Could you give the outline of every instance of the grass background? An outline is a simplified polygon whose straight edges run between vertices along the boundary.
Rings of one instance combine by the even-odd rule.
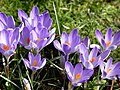
[[[22,9],[29,15],[30,12],[33,6],[38,6],[40,13],[41,13],[46,10],[49,10],[50,15],[53,20],[53,24],[51,28],[56,27],[56,34],[60,35],[59,34],[59,30],[60,28],[60,32],[65,31],[68,33],[75,28],[78,28],[80,34],[82,38],[86,38],[84,37],[89,36],[91,41],[91,43],[97,43],[99,44],[95,36],[95,30],[98,29],[99,29],[104,35],[106,31],[110,26],[113,30],[113,34],[114,33],[120,28],[120,0],[0,0],[0,12],[3,12],[7,14],[7,16],[12,15],[13,15],[14,18],[16,22],[16,26],[20,25],[20,21],[18,17],[18,9]],[[60,73],[57,69],[48,62],[48,63],[44,69],[45,70],[40,70],[36,75],[38,74],[42,71],[44,73],[43,76],[39,77],[39,75],[38,75],[39,79],[43,79],[44,82],[41,81],[40,83],[43,83],[37,88],[39,89],[40,88],[44,90],[48,90],[45,88],[49,88],[51,90],[57,90],[62,88],[63,84]],[[21,67],[22,68],[24,68],[24,65],[22,66],[19,65],[23,64],[21,60],[18,64],[18,61],[11,64],[15,66],[13,66],[15,71],[13,75],[12,74],[11,78],[17,77],[12,81],[16,80],[15,81],[17,84],[21,75],[24,76],[26,76],[26,71],[22,71]],[[47,58],[49,59],[54,57],[58,55],[57,54],[53,54],[53,55],[51,54],[58,51],[52,51],[53,46],[48,46],[49,49],[45,48],[41,53],[43,54],[41,55],[45,57],[50,56]],[[120,59],[120,54],[119,56],[120,51],[120,47],[118,47],[115,51],[114,50],[110,56],[114,58],[115,61],[119,61]],[[27,57],[27,55],[28,51],[24,50],[21,50],[24,48],[20,48],[18,51],[19,54],[20,52],[23,56],[24,55],[23,57]],[[57,24],[56,17],[54,9],[53,2],[54,2],[56,9],[59,24]],[[1,80],[0,83],[1,87],[5,88],[3,84],[1,84],[5,81]],[[16,75],[17,72],[21,72],[23,74]],[[15,56],[17,59],[21,59],[19,57]],[[59,61],[54,61],[54,63],[57,63]],[[21,84],[19,84],[17,85],[21,87]],[[49,56],[49,51],[51,55]],[[45,75],[47,76],[44,77],[44,74]],[[18,81],[17,83],[16,81],[17,79]],[[38,82],[41,80],[37,80]],[[66,85],[65,83],[65,87],[67,87]],[[48,69],[49,66],[49,71]],[[2,69],[1,72],[2,74]]]

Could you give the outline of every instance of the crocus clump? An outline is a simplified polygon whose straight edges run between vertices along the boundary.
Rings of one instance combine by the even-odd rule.
[[[45,58],[41,59],[41,55],[39,54],[38,53],[35,57],[33,54],[29,52],[28,56],[29,60],[25,59],[23,61],[26,66],[32,70],[35,71],[45,66],[46,63],[46,59]]]
[[[79,46],[80,58],[80,59],[85,67],[88,69],[92,69],[96,67],[109,56],[110,52],[111,51],[107,50],[104,52],[98,55],[98,49],[99,48],[95,47],[90,51],[90,54],[88,54],[88,50],[85,44],[83,43],[82,42]]]
[[[102,33],[98,30],[97,29],[95,33],[98,40],[102,46],[104,50],[113,50],[117,48],[118,45],[119,47],[120,43],[120,31],[116,32],[112,37],[112,29],[110,28],[109,27],[106,33],[105,38],[103,37]]]
[[[43,12],[45,13],[39,14],[38,6],[37,8],[35,5],[31,11],[30,16],[29,18],[28,16],[23,10],[19,9],[18,11],[18,15],[20,19],[21,20],[23,25],[22,30],[23,28],[22,32],[20,42],[21,45],[25,47],[25,48],[31,50],[29,49],[33,49],[32,48],[36,50],[36,51],[38,54],[41,50],[42,49],[46,46],[48,45],[54,40],[55,36],[55,29],[52,29],[50,32],[49,30],[52,24],[52,19],[51,19],[48,11]]]
[[[0,51],[5,57],[9,57],[13,55],[15,52],[16,47],[17,49],[17,45],[19,41],[20,37],[19,28],[17,28],[13,31],[10,31],[5,29],[1,31],[0,32]]]
[[[70,62],[66,61],[65,65],[65,69],[67,74],[68,79],[71,81],[73,86],[79,86],[83,83],[90,79],[90,78],[92,75],[94,71],[89,69],[85,69],[84,71],[81,63],[76,64],[75,69],[73,66]]]
[[[100,65],[100,67],[102,74],[102,76],[100,76],[104,79],[107,79],[114,80],[116,75],[120,74],[120,62],[118,62],[114,64],[112,64],[112,58],[111,58],[107,61],[106,65],[103,61]]]
[[[60,44],[58,40],[55,40],[54,43],[54,47],[65,54],[65,55],[68,54],[75,52],[78,50],[78,45],[79,45],[81,41],[81,37],[79,36],[78,31],[79,30],[75,29],[71,31],[69,37],[66,32],[63,32],[61,36],[61,42]]]

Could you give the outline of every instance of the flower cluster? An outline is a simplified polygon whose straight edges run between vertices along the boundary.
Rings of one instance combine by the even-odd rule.
[[[62,34],[60,38],[60,43],[58,40],[54,40],[55,36],[55,29],[50,30],[50,29],[52,25],[52,20],[50,16],[48,11],[46,11],[41,14],[39,12],[38,7],[34,6],[31,11],[29,17],[23,10],[19,9],[18,12],[18,16],[21,21],[21,24],[17,27],[15,27],[15,22],[13,17],[12,16],[8,16],[8,18],[5,13],[0,13],[0,51],[6,58],[10,57],[15,54],[15,50],[16,50],[18,44],[22,45],[25,49],[27,49],[31,51],[28,55],[28,59],[24,59],[23,61],[26,66],[33,71],[36,71],[44,67],[46,63],[46,59],[45,58],[41,59],[41,55],[39,54],[42,49],[48,45],[53,41],[54,47],[61,52],[61,57],[62,67],[65,68],[68,79],[71,81],[73,86],[78,86],[85,82],[87,82],[93,74],[94,72],[94,68],[99,67],[101,70],[101,74],[102,72],[101,78],[106,79],[114,80],[116,75],[120,76],[120,62],[118,62],[114,64],[112,64],[112,58],[107,59],[111,52],[111,51],[116,49],[120,44],[120,30],[118,31],[113,35],[112,34],[112,29],[110,28],[109,27],[106,33],[105,38],[104,37],[100,31],[101,30],[96,30],[95,35],[96,33],[96,38],[97,38],[101,45],[102,46],[95,44],[90,44],[90,40],[87,36],[83,41],[79,34],[78,29],[75,29],[71,31],[69,35],[65,32],[62,32]],[[79,61],[74,67],[70,61],[70,53],[75,53],[76,51],[79,56]]]

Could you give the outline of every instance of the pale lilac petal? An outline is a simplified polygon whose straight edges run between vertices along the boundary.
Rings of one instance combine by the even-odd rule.
[[[108,29],[105,36],[105,42],[106,42],[110,41],[111,43],[112,35],[112,30],[113,29],[109,28]]]
[[[55,34],[53,33],[48,39],[46,45],[45,46],[49,45],[54,39],[55,38]]]
[[[41,61],[41,55],[39,54],[35,54],[37,55],[33,58],[37,61],[37,67],[38,65]]]
[[[93,69],[94,67],[92,63],[88,61],[87,60],[84,64],[84,66],[88,69],[94,70]]]
[[[33,54],[29,52],[28,56],[30,64],[33,65],[34,59],[34,55]]]
[[[61,46],[61,45],[58,40],[55,40],[53,43],[55,48],[58,49],[58,50],[63,52],[63,50]]]
[[[46,38],[47,38],[49,34],[47,29],[45,28],[43,28],[43,29],[39,31],[39,36],[41,39]]]
[[[0,30],[1,32],[4,28],[5,30],[7,26],[0,20]]]
[[[76,64],[76,65],[74,69],[73,76],[75,80],[77,74],[80,74],[81,75],[83,71],[83,68],[81,63],[80,63]]]
[[[107,62],[105,67],[105,71],[106,71],[111,67],[112,63],[112,58],[110,58]]]
[[[94,47],[90,53],[89,58],[90,61],[92,58],[96,58],[96,57],[98,53],[98,48],[96,46],[95,49]]]
[[[109,50],[115,50],[117,47],[117,45],[111,45],[106,49]]]
[[[96,30],[95,35],[96,33],[96,37],[101,44],[101,39],[103,39],[103,37],[102,33],[98,30]]]
[[[26,66],[31,69],[30,64],[30,62],[26,59],[23,60],[23,61]]]
[[[41,68],[43,68],[44,67],[46,63],[46,59],[44,57],[41,61],[40,69]]]
[[[65,69],[69,80],[72,81],[73,77],[73,74],[74,68],[72,64],[70,62],[66,61],[65,64]]]
[[[61,44],[63,44],[67,42],[68,42],[68,36],[66,32],[62,32],[61,39]]]
[[[84,43],[81,43],[79,46],[79,52],[83,54],[86,54],[84,53],[88,52],[88,50]]]
[[[37,16],[39,15],[39,10],[37,6],[34,6],[31,11],[30,14],[30,18],[33,19]]]
[[[2,43],[6,45],[9,44],[9,34],[6,30],[2,30],[1,32],[0,30],[0,43]]]
[[[21,21],[22,21],[22,17],[23,18],[27,19],[28,17],[28,16],[23,10],[19,9],[18,10],[18,16]]]

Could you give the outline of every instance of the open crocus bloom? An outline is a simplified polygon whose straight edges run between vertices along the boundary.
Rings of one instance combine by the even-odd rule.
[[[0,31],[4,29],[10,30],[14,30],[15,26],[15,22],[13,16],[8,16],[7,18],[6,14],[5,14],[1,12],[0,13]]]
[[[34,6],[31,11],[30,14],[29,18],[28,16],[23,10],[19,9],[18,12],[18,16],[23,23],[24,25],[25,26],[29,28],[29,30],[31,30],[35,28],[36,31],[39,31],[40,27],[42,29],[43,28],[47,28],[45,29],[49,30],[52,24],[52,20],[50,16],[48,11],[46,11],[41,14],[39,14],[39,10],[38,7]],[[39,26],[39,30],[38,28]]]
[[[80,59],[85,67],[88,69],[92,69],[98,66],[101,62],[102,61],[104,60],[109,56],[110,52],[111,51],[107,50],[104,52],[98,55],[98,49],[99,48],[95,47],[90,51],[90,54],[88,54],[88,50],[85,44],[81,43],[79,46],[80,58]]]
[[[65,69],[67,74],[68,79],[71,81],[73,86],[79,86],[83,83],[87,81],[92,75],[94,71],[89,69],[85,69],[84,71],[81,63],[76,64],[75,69],[73,66],[70,62],[66,61],[65,65]]]
[[[105,38],[103,37],[102,33],[98,30],[96,30],[96,33],[95,33],[98,40],[104,49],[105,50],[112,50],[116,49],[119,44],[120,46],[120,31],[116,32],[112,37],[112,29],[110,28],[109,27],[106,33]]]
[[[23,60],[24,64],[29,68],[32,70],[37,70],[43,67],[43,65],[44,67],[46,63],[46,59],[45,58],[41,59],[41,55],[39,54],[38,53],[35,57],[32,53],[29,52],[28,57],[29,57],[29,61],[26,59]]]
[[[67,54],[77,51],[78,47],[78,43],[79,45],[81,41],[81,38],[78,33],[78,31],[79,30],[76,29],[72,30],[69,36],[68,36],[66,32],[63,32],[61,38],[61,45],[58,40],[55,40],[54,43],[54,47],[65,54]]]
[[[15,30],[11,31],[5,29],[1,31],[0,32],[0,52],[6,57],[8,57],[14,54],[15,52],[15,50],[19,41],[20,37],[19,29],[17,27]]]
[[[108,79],[113,80],[115,76],[119,74],[120,72],[120,62],[118,62],[112,65],[112,58],[111,58],[107,61],[106,66],[103,61],[100,65],[100,67],[102,74],[102,78],[104,79]]]
[[[44,28],[39,31],[39,33],[37,33],[37,32],[33,30],[31,31],[26,27],[24,27],[22,32],[20,40],[20,44],[25,47],[25,48],[30,50],[31,49],[33,48],[36,49],[37,52],[40,52],[41,49],[48,45],[53,41],[55,37],[55,32],[54,34],[55,30],[54,29],[49,32],[48,31],[48,30]]]

